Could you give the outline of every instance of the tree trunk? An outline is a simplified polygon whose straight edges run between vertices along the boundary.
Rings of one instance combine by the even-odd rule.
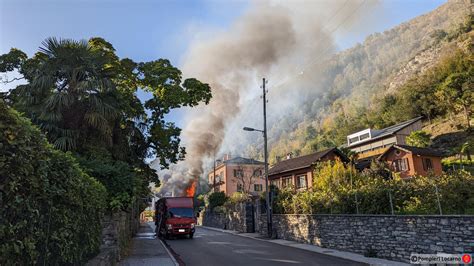
[[[467,121],[467,130],[469,131],[471,129],[470,120],[470,113],[469,109],[470,107],[464,105],[463,107],[464,111]]]

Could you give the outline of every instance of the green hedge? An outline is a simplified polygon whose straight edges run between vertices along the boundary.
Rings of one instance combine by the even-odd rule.
[[[100,245],[101,230],[100,219],[103,214],[105,204],[104,200],[106,192],[105,188],[93,178],[85,174],[79,167],[71,155],[53,149],[42,134],[26,119],[22,117],[15,111],[7,107],[4,102],[0,99],[0,207],[0,265],[28,265],[32,264],[55,265],[62,265],[81,264],[97,253]]]

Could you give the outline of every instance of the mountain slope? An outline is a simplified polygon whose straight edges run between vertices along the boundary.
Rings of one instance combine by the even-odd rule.
[[[335,55],[329,60],[319,65],[315,65],[299,77],[292,80],[293,85],[302,88],[314,86],[320,88],[307,91],[303,102],[287,115],[274,120],[270,128],[270,142],[271,148],[270,161],[274,162],[279,157],[290,151],[297,155],[304,154],[329,146],[340,145],[344,143],[345,137],[348,133],[367,127],[381,127],[386,125],[381,122],[375,122],[370,111],[375,111],[379,101],[384,95],[397,92],[398,88],[415,75],[419,74],[433,66],[443,54],[459,46],[459,39],[455,38],[448,41],[440,39],[440,33],[448,34],[456,29],[465,20],[469,10],[467,2],[463,1],[450,1],[435,10],[396,27],[383,33],[376,33],[371,35],[361,44]],[[355,121],[348,122],[348,117]]]

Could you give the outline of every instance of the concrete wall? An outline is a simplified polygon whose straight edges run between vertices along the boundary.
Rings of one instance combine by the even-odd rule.
[[[278,238],[308,243],[323,247],[347,251],[399,261],[409,262],[410,253],[419,253],[430,254],[441,252],[455,254],[474,253],[474,216],[422,216],[418,215],[408,216],[360,215],[273,215],[273,234]],[[260,216],[257,229],[261,234],[266,234],[266,223],[265,216]]]

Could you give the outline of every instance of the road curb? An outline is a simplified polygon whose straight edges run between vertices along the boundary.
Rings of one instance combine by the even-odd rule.
[[[161,239],[157,238],[168,254],[168,256],[171,258],[172,262],[176,265],[174,266],[178,266],[180,265],[177,261],[175,257],[174,257],[172,253],[167,246]]]
[[[218,228],[203,226],[198,226],[203,228],[215,231],[231,234],[238,236],[272,243],[276,244],[305,250],[320,254],[351,260],[357,262],[366,263],[370,265],[385,265],[389,266],[394,265],[411,265],[401,262],[388,260],[384,259],[376,258],[372,258],[366,257],[360,254],[345,251],[341,251],[333,249],[323,248],[313,245],[301,243],[295,241],[291,241],[279,239],[266,239],[258,238],[250,235],[246,235],[237,231],[226,230]],[[279,240],[282,242],[277,242]]]

